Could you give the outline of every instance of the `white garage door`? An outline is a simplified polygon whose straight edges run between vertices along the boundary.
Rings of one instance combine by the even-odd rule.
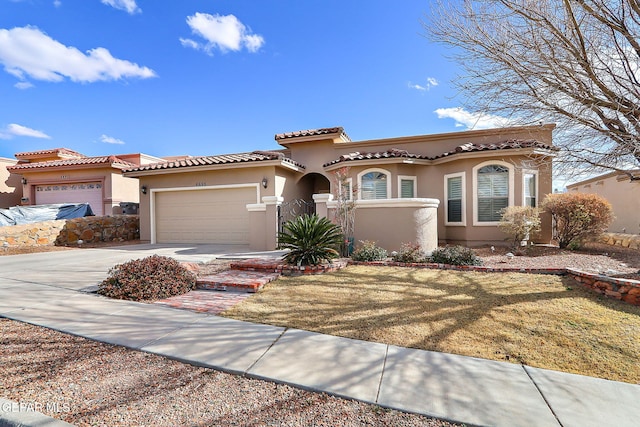
[[[90,183],[70,183],[46,185],[38,185],[35,189],[35,204],[85,203],[89,203],[94,214],[97,215],[103,215],[103,200],[102,183],[98,182]]]
[[[249,215],[246,208],[247,204],[256,203],[256,187],[242,188],[172,191],[155,193],[155,230],[157,243],[192,243],[249,244]]]

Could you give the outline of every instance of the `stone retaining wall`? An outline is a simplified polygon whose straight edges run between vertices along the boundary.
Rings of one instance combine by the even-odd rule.
[[[638,306],[640,306],[640,281],[628,279],[622,279],[605,276],[597,274],[593,274],[571,269],[567,269],[567,274],[582,285],[593,290],[598,293]]]
[[[80,240],[86,243],[134,240],[139,239],[139,217],[135,215],[116,215],[112,216],[95,216],[63,220],[54,220],[35,223],[0,227],[0,245],[7,246],[36,246],[55,245],[59,246],[74,245]]]
[[[640,235],[619,233],[605,233],[600,237],[600,241],[609,245],[625,247],[633,249],[640,249]]]

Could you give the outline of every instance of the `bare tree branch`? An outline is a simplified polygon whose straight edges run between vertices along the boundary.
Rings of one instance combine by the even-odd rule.
[[[615,170],[640,169],[640,0],[463,0],[456,6],[445,0],[433,0],[432,12],[423,24],[430,38],[451,48],[453,59],[460,64],[466,74],[454,81],[468,110],[507,117],[515,124],[554,122],[558,124],[555,137],[556,145],[563,150],[560,158],[568,167],[565,171],[591,170],[595,168]]]

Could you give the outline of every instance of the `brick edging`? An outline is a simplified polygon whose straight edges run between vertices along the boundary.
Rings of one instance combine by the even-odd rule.
[[[406,267],[460,271],[473,271],[489,273],[516,273],[539,274],[566,275],[572,278],[580,284],[589,289],[608,297],[624,301],[633,305],[640,306],[640,281],[636,280],[611,277],[595,273],[591,273],[569,268],[550,268],[546,269],[532,268],[506,267],[462,266],[432,263],[404,263],[388,261],[363,262],[350,260],[348,265],[385,266]]]

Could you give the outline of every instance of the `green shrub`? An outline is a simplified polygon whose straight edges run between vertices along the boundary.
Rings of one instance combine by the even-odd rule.
[[[613,219],[613,212],[610,203],[602,197],[596,194],[572,193],[558,193],[547,195],[541,206],[546,211],[551,214],[554,224],[554,236],[558,243],[560,248],[579,248],[585,241],[595,238],[606,230]]]
[[[283,226],[284,231],[278,234],[278,239],[280,247],[291,250],[284,258],[285,262],[295,265],[318,265],[324,261],[328,261],[339,256],[339,252],[335,249],[339,248],[344,239],[340,227],[332,223],[325,217],[321,218],[314,214],[313,216],[305,215],[301,216],[286,222]]]
[[[196,276],[173,258],[155,255],[141,259],[133,260],[113,267],[109,272],[109,276],[99,286],[98,293],[111,298],[139,301],[162,299],[177,295],[183,294],[195,288],[196,282]]]
[[[417,243],[402,243],[400,249],[397,253],[394,253],[392,258],[394,262],[411,263],[422,263],[427,261],[427,257]]]
[[[516,249],[524,240],[531,240],[540,230],[541,221],[539,209],[528,206],[511,206],[502,210],[502,216],[498,225],[499,229],[508,236],[511,241],[512,249]]]
[[[434,250],[431,255],[430,261],[434,263],[454,265],[482,265],[482,260],[478,257],[475,254],[471,249],[460,246],[445,246]]]
[[[362,261],[366,262],[371,261],[377,261],[386,260],[387,256],[387,251],[383,248],[379,247],[372,241],[364,240],[366,241],[360,241],[361,245],[354,251],[351,257],[354,261]]]

